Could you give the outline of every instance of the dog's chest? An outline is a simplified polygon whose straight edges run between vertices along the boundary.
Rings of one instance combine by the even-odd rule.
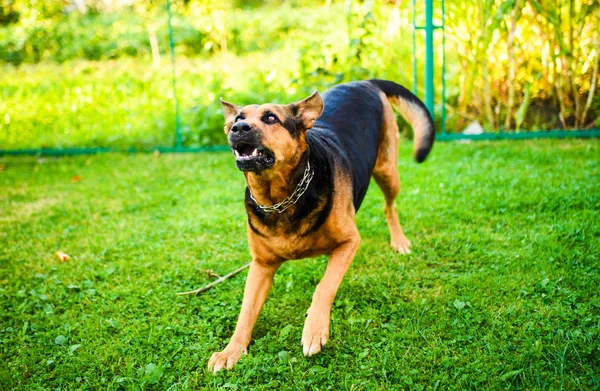
[[[328,253],[335,245],[331,239],[331,236],[324,234],[321,230],[307,234],[302,235],[295,232],[284,229],[278,230],[274,229],[270,229],[267,235],[259,235],[252,231],[249,233],[250,245],[255,255],[267,258],[273,257],[287,260],[298,259],[315,256]]]

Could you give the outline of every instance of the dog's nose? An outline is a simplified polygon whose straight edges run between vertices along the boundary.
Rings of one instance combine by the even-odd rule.
[[[253,128],[252,127],[248,122],[243,121],[239,121],[232,126],[231,131],[234,133],[244,133],[249,131]]]

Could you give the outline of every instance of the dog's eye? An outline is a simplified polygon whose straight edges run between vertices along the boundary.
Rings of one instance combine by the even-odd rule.
[[[241,116],[237,116],[234,121],[234,123],[240,121],[240,120],[244,120],[245,119],[244,117],[240,115]]]
[[[277,122],[279,122],[278,121],[277,117],[272,114],[267,114],[262,117],[263,122],[264,122],[268,124],[273,124]]]

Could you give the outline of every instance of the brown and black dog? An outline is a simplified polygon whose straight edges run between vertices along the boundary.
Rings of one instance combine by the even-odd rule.
[[[422,162],[431,150],[434,140],[434,125],[430,114],[421,101],[404,87],[386,80],[370,80],[339,85],[329,90],[321,97],[318,92],[301,101],[287,105],[267,104],[241,107],[222,101],[225,118],[225,131],[238,168],[244,172],[247,185],[245,199],[248,239],[252,260],[246,282],[241,311],[234,334],[224,350],[213,354],[207,366],[215,372],[225,368],[230,369],[247,351],[253,328],[272,285],[274,274],[284,261],[328,254],[330,258],[324,275],[315,290],[306,318],[301,341],[305,357],[321,352],[329,337],[330,312],[337,290],[359,247],[360,237],[355,222],[355,216],[366,193],[372,175],[385,196],[385,216],[391,237],[391,247],[401,253],[409,253],[410,243],[402,231],[394,203],[400,187],[397,165],[399,135],[392,105],[404,116],[414,129],[415,160]]]

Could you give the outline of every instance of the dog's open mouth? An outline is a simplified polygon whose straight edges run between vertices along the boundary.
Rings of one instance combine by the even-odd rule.
[[[255,158],[263,155],[263,150],[245,143],[239,143],[233,150],[234,154],[237,160],[245,160]]]
[[[236,158],[236,164],[239,169],[245,171],[257,171],[271,167],[275,161],[273,153],[269,150],[261,146],[256,146],[246,142],[241,142],[231,148]]]

